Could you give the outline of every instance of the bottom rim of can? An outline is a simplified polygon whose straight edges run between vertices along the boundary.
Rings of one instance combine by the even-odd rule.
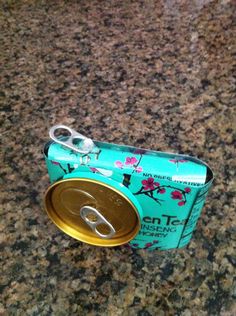
[[[49,217],[58,228],[68,235],[72,237],[77,240],[84,242],[88,244],[96,246],[109,247],[119,246],[127,243],[135,237],[139,231],[141,227],[141,222],[138,210],[130,199],[124,193],[109,185],[103,182],[97,180],[84,178],[70,178],[58,181],[49,186],[45,194],[44,201],[44,207]],[[83,181],[96,184],[101,186],[118,194],[120,198],[124,200],[130,208],[135,214],[132,215],[136,220],[131,230],[127,232],[127,234],[109,239],[103,239],[99,238],[88,229],[88,235],[81,231],[79,226],[76,228],[66,222],[62,215],[58,213],[54,206],[53,199],[53,193],[58,187],[71,183],[79,184]]]

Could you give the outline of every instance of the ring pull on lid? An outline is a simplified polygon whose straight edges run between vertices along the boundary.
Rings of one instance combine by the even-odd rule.
[[[125,244],[134,238],[139,231],[141,226],[140,213],[140,207],[134,198],[130,198],[129,194],[132,195],[126,188],[120,187],[117,189],[106,183],[94,179],[82,178],[69,178],[54,183],[48,189],[45,195],[45,207],[49,216],[56,225],[63,231],[72,237],[79,240],[93,245],[110,247]],[[126,195],[123,191],[128,191]]]
[[[86,137],[70,128],[64,125],[55,125],[50,129],[49,134],[50,138],[55,142],[60,144],[74,151],[79,153],[86,154],[90,153],[93,149],[95,145],[91,139]],[[56,131],[60,131],[58,130],[65,130],[66,132],[70,134],[63,139],[63,137],[58,137],[55,135]]]

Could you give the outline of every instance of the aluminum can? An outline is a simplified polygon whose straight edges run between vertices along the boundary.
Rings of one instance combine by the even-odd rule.
[[[45,159],[51,183],[45,195],[45,207],[49,216],[58,227],[70,236],[87,243],[99,246],[116,246],[129,242],[131,247],[154,250],[159,249],[166,250],[186,246],[191,238],[213,179],[212,170],[201,160],[189,156],[143,149],[91,140],[63,125],[53,126],[50,132],[51,140],[45,145],[44,152]],[[60,128],[68,130],[70,135],[66,137],[55,137],[55,131]]]

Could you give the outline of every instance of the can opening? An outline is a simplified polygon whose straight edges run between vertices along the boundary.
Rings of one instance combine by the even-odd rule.
[[[111,229],[110,228],[107,224],[101,223],[102,224],[98,224],[96,227],[96,231],[97,230],[99,234],[106,236],[110,234],[111,233]]]

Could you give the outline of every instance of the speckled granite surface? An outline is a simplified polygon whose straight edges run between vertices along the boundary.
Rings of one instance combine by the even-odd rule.
[[[1,169],[1,197],[0,246],[1,252],[0,315],[136,315],[140,316],[159,315],[219,315],[226,316],[236,315],[236,271],[235,164],[233,143],[236,137],[235,120],[235,106],[236,6],[234,1],[163,1],[46,1],[1,1],[0,91],[1,107],[1,158],[3,162]],[[112,249],[95,248],[75,241],[59,231],[48,219],[42,208],[42,197],[49,182],[41,152],[49,127],[58,122],[69,125],[84,134],[100,140],[117,142],[162,150],[193,154],[207,161],[214,170],[216,178],[192,241],[186,249],[168,252],[133,251],[124,246]]]

